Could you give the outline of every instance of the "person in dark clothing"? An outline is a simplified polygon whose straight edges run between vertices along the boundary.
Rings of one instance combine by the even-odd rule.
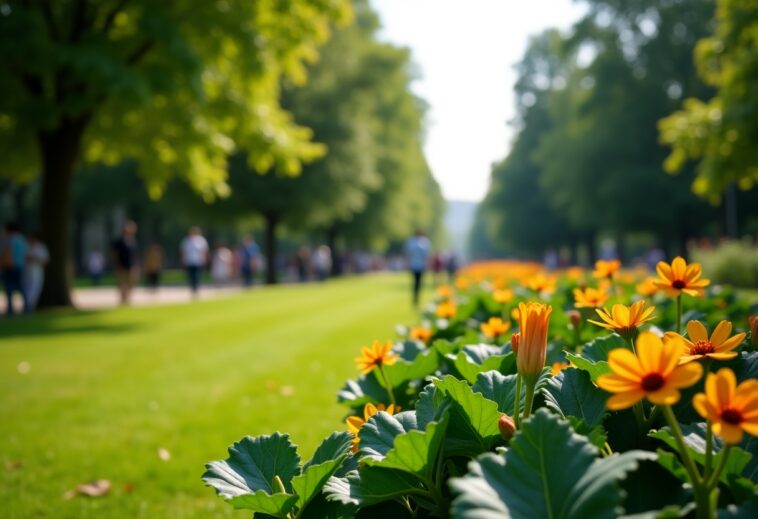
[[[241,261],[240,270],[244,286],[249,287],[253,285],[255,281],[255,277],[260,263],[261,252],[259,247],[251,235],[246,235],[243,239],[242,245],[240,249],[240,257]]]
[[[17,292],[21,295],[24,314],[30,310],[24,280],[27,250],[27,242],[20,230],[19,226],[14,223],[8,223],[5,227],[6,234],[5,238],[0,240],[0,269],[2,269],[2,277],[7,300],[6,312],[9,316],[13,314],[13,294]]]
[[[138,249],[136,239],[137,225],[134,221],[129,221],[124,224],[121,237],[114,241],[112,245],[112,259],[117,281],[120,297],[121,304],[125,305],[129,304],[132,292],[137,276],[137,261]]]

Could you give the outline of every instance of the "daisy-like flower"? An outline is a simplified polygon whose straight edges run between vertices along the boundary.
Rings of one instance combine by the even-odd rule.
[[[456,312],[456,308],[455,304],[451,301],[446,301],[437,305],[435,312],[438,317],[443,318],[451,318],[455,316]]]
[[[589,288],[583,289],[576,288],[573,292],[575,300],[575,307],[580,308],[596,308],[600,307],[608,300],[609,296],[605,290],[601,289]]]
[[[652,313],[656,307],[645,308],[646,302],[643,300],[635,303],[629,307],[621,304],[615,304],[610,312],[605,309],[595,309],[603,322],[588,320],[589,322],[615,332],[628,339],[632,337],[637,333],[637,329],[644,323],[653,319]]]
[[[509,289],[495,289],[492,294],[493,298],[496,302],[500,304],[504,304],[509,302],[513,299],[515,295],[513,290]]]
[[[597,278],[603,278],[612,279],[616,273],[620,270],[621,266],[621,262],[618,260],[611,260],[607,261],[603,260],[597,260],[595,264],[595,269],[592,275]]]
[[[731,322],[723,320],[717,325],[709,339],[707,329],[701,322],[694,320],[687,323],[687,338],[673,332],[667,332],[664,337],[668,340],[674,338],[682,340],[685,345],[685,351],[679,362],[683,363],[708,358],[719,360],[728,360],[737,356],[737,352],[733,351],[744,339],[746,334],[741,332],[729,338],[732,328]]]
[[[417,326],[410,329],[409,337],[414,340],[418,340],[422,342],[427,343],[430,339],[433,333],[430,329],[422,326]]]
[[[672,405],[680,399],[679,389],[693,385],[701,377],[703,369],[699,363],[677,365],[685,346],[681,341],[675,340],[664,343],[654,334],[647,332],[640,334],[636,344],[637,355],[624,348],[615,349],[610,352],[608,362],[613,373],[600,376],[597,381],[598,387],[614,394],[607,401],[607,407],[612,410],[621,410],[632,406],[644,398],[655,404]]]
[[[528,288],[538,293],[550,293],[554,292],[557,280],[554,276],[547,276],[540,273],[526,279],[523,284]]]
[[[486,337],[495,338],[507,332],[510,327],[510,322],[504,322],[501,318],[493,317],[488,320],[488,323],[481,323],[480,327],[482,332]]]
[[[353,452],[357,452],[359,443],[359,432],[361,428],[369,419],[380,411],[384,411],[393,416],[397,410],[398,413],[401,409],[390,404],[385,410],[384,404],[374,405],[368,402],[364,407],[363,418],[359,416],[350,416],[345,421],[348,431],[354,436],[352,440],[353,444],[352,448]]]
[[[655,294],[659,289],[654,278],[647,278],[635,286],[637,293],[645,297],[649,297]]]
[[[371,347],[362,347],[361,356],[355,359],[358,368],[362,374],[368,374],[376,367],[393,365],[399,357],[399,355],[391,352],[392,344],[389,340],[383,344],[379,341],[374,341]]]
[[[753,436],[758,436],[758,380],[754,379],[744,381],[737,386],[735,376],[732,370],[728,368],[722,368],[715,374],[709,373],[706,380],[705,393],[698,393],[693,398],[693,405],[697,412],[712,423],[713,432],[722,438],[726,443],[733,444],[740,443],[744,431]]]
[[[658,263],[656,268],[659,278],[654,282],[656,286],[670,296],[679,296],[683,293],[692,296],[702,296],[704,293],[704,288],[710,284],[709,279],[700,279],[702,272],[702,266],[698,263],[692,263],[688,265],[682,257],[676,257],[670,265],[662,261]]]

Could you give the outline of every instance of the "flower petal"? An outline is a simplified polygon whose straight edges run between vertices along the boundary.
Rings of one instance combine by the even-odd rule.
[[[683,280],[686,270],[686,261],[681,256],[677,256],[672,262],[671,267],[674,277],[674,279],[679,280]]]
[[[699,341],[708,341],[708,333],[706,328],[701,322],[696,320],[692,320],[687,323],[687,333],[688,337],[693,343]]]
[[[719,345],[724,342],[728,339],[732,329],[732,323],[725,320],[721,320],[712,333],[710,341],[715,348]]]
[[[666,385],[672,385],[673,387],[680,388],[688,387],[696,383],[701,378],[703,371],[702,365],[698,363],[687,363],[689,364],[677,366],[667,378]]]
[[[656,266],[656,270],[659,276],[664,280],[670,281],[673,277],[672,267],[667,263],[663,261],[659,261]]]
[[[671,405],[679,401],[681,396],[679,391],[676,388],[664,386],[664,387],[654,392],[646,394],[649,401],[657,405]]]
[[[713,423],[713,433],[721,437],[726,443],[734,444],[739,443],[742,439],[743,434],[742,429],[738,426],[733,425],[720,421]]]
[[[613,410],[619,410],[629,408],[642,399],[645,395],[644,391],[641,390],[616,394],[609,398],[606,404],[607,408]]]
[[[630,380],[640,380],[644,375],[639,359],[630,351],[624,348],[618,348],[610,351],[608,360],[611,370],[616,374]]]

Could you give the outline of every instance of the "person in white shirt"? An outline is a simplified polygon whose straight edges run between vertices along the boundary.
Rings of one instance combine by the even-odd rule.
[[[26,267],[25,271],[26,293],[29,310],[33,310],[36,308],[44,282],[44,270],[45,266],[49,261],[49,252],[45,244],[40,241],[37,233],[31,233],[28,238],[28,245],[26,255]]]
[[[194,226],[189,229],[188,235],[181,242],[180,249],[182,264],[186,269],[188,276],[189,285],[193,295],[196,295],[199,288],[200,278],[201,271],[207,263],[208,259],[208,244],[206,240],[202,235],[199,227]]]

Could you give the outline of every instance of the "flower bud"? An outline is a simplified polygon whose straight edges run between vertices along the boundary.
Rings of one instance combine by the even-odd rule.
[[[498,421],[498,425],[500,433],[502,438],[506,440],[510,440],[514,435],[516,430],[516,426],[514,420],[510,416],[506,414],[502,414]]]
[[[552,307],[541,303],[531,302],[519,304],[519,314],[520,331],[519,348],[517,354],[517,369],[524,379],[527,385],[535,383],[545,365],[546,357],[548,326]]]
[[[752,345],[754,349],[758,349],[758,316],[748,316],[748,322],[750,326],[751,340]]]
[[[581,315],[578,311],[574,310],[572,310],[568,312],[568,314],[569,320],[571,324],[575,329],[579,327],[581,323]]]
[[[515,355],[517,355],[520,341],[520,333],[517,332],[512,334],[511,339],[511,348]]]

